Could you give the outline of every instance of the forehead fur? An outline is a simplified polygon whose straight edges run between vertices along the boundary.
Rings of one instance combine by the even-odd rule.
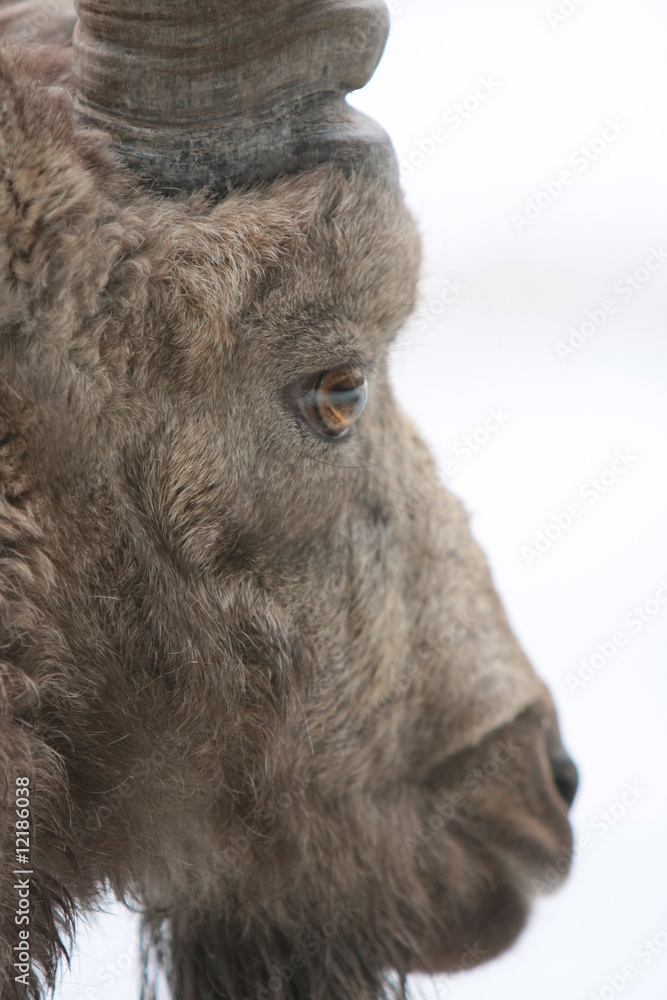
[[[58,352],[79,367],[111,369],[142,352],[148,334],[182,337],[196,345],[203,338],[233,339],[244,317],[270,318],[272,327],[303,312],[341,318],[359,328],[367,353],[376,354],[409,313],[413,300],[420,251],[414,226],[399,196],[362,171],[352,176],[328,166],[233,194],[217,205],[201,196],[172,200],[155,197],[138,186],[106,148],[103,136],[76,128],[70,97],[64,90],[36,85],[17,55],[0,48],[0,320],[5,326],[18,318],[27,345],[39,337],[40,354]]]

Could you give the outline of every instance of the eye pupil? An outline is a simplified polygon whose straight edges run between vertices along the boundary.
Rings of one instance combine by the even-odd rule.
[[[328,437],[340,437],[350,430],[361,414],[365,404],[367,395],[367,382],[362,372],[358,369],[350,367],[328,370],[320,376],[314,386],[305,392],[301,404],[301,410],[315,430]]]

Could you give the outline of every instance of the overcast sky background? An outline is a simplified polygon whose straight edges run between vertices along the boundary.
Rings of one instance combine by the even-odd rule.
[[[352,100],[387,127],[403,165],[403,185],[424,234],[425,259],[420,311],[394,352],[396,392],[437,454],[444,481],[464,499],[521,643],[554,693],[567,746],[581,767],[581,788],[573,815],[580,858],[566,887],[537,905],[527,932],[507,955],[463,977],[413,981],[414,1000],[613,1000],[664,1000],[667,995],[667,452],[667,68],[667,7],[659,0],[590,0],[543,3],[532,0],[392,0],[392,32],[383,62],[372,82]],[[116,912],[81,934],[74,962],[57,991],[64,1000],[126,1000],[138,994],[133,956],[136,932],[132,921]]]

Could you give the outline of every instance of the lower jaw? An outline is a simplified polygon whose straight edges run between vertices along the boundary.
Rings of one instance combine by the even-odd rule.
[[[409,971],[430,974],[455,973],[472,968],[499,955],[511,946],[524,928],[529,910],[529,902],[523,889],[508,881],[491,889],[465,923],[451,928],[443,919],[439,935],[423,942],[419,949],[419,955],[414,955],[409,963]]]

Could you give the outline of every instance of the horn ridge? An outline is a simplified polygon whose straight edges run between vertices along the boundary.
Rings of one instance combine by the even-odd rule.
[[[386,6],[379,0],[197,0],[77,0],[79,20],[74,35],[74,72],[77,83],[77,107],[81,120],[110,134],[114,145],[132,169],[159,191],[191,191],[205,186],[222,195],[232,188],[307,168],[327,160],[349,165],[368,162],[380,174],[396,180],[397,170],[391,142],[381,128],[345,103],[346,94],[364,85],[375,70],[384,49],[389,27]]]

